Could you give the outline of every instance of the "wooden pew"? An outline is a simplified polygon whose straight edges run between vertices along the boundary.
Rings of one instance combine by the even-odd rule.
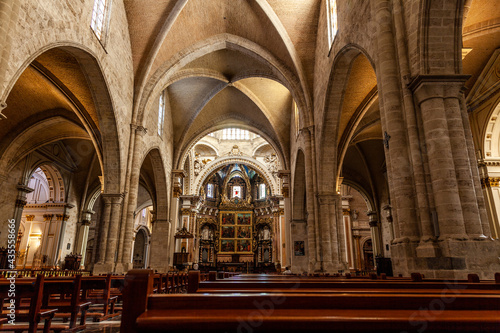
[[[14,324],[4,324],[0,327],[0,331],[9,331],[20,332],[27,331],[33,333],[43,329],[43,333],[47,333],[51,330],[55,332],[60,332],[69,328],[69,325],[52,324],[52,320],[57,310],[58,309],[44,309],[42,306],[42,301],[44,289],[44,276],[40,275],[33,279],[16,279],[15,286],[15,308],[14,312],[15,316],[15,320]],[[2,303],[2,323],[8,322],[8,314],[12,313],[10,309],[4,306],[4,302],[11,303],[9,295],[10,287],[10,281],[6,279],[0,280],[0,296]],[[29,307],[22,306],[27,300]],[[39,324],[42,319],[44,323],[42,328]],[[22,324],[22,322],[27,322],[27,324]]]
[[[42,304],[42,308],[47,309],[58,309],[56,317],[70,318],[69,327],[68,331],[75,331],[85,329],[86,314],[91,302],[87,301],[82,301],[81,296],[81,284],[82,276],[78,275],[72,279],[66,278],[47,278],[44,284]],[[77,325],[77,318],[80,314],[80,321]]]
[[[152,271],[133,270],[126,275],[127,286],[124,292],[124,308],[122,318],[121,332],[160,332],[167,326],[170,332],[192,331],[215,332],[221,331],[294,332],[315,331],[320,332],[377,331],[392,332],[425,330],[427,332],[461,332],[496,331],[500,326],[500,295],[463,294],[441,295],[434,293],[402,293],[395,289],[392,293],[353,294],[348,292],[333,294],[323,294],[303,293],[299,290],[293,293],[280,293],[272,292],[248,294],[218,294],[152,295]]]
[[[87,313],[87,317],[92,317],[95,322],[109,319],[120,314],[119,312],[115,312],[115,307],[118,297],[117,295],[111,296],[111,274],[107,274],[106,276],[93,276],[83,277],[81,281],[82,298],[81,299],[82,302],[90,302],[93,306]],[[99,309],[99,311],[95,311],[95,309]]]

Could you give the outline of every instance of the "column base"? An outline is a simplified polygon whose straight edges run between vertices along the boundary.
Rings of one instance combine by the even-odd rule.
[[[121,274],[125,274],[134,267],[132,263],[117,263],[115,268],[115,272]]]
[[[473,273],[478,274],[481,279],[494,279],[494,274],[500,271],[500,241],[494,240],[469,240],[448,239],[424,244],[406,243],[393,244],[391,249],[392,255],[393,268],[395,275],[401,274],[408,276],[415,271],[425,275],[426,278],[452,279],[466,279],[468,274]]]
[[[94,266],[92,271],[94,275],[103,274],[114,273],[114,263],[96,263]]]

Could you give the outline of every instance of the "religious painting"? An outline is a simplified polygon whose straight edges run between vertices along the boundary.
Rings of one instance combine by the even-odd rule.
[[[233,240],[221,240],[221,252],[235,252],[235,241]]]
[[[221,238],[235,238],[235,230],[233,226],[224,226],[220,228],[222,229],[221,233]]]
[[[235,223],[234,214],[232,213],[222,213],[221,222],[222,225],[234,225]]]
[[[305,248],[304,241],[295,241],[294,244],[294,255],[297,256],[304,256],[305,254]]]
[[[251,238],[251,232],[250,227],[242,226],[238,226],[237,229],[237,238]]]
[[[246,240],[238,240],[237,243],[237,252],[251,252],[251,241],[248,239],[244,239]]]
[[[251,213],[238,213],[237,216],[238,225],[251,225]]]

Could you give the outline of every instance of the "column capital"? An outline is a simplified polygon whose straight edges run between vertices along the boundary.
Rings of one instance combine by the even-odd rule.
[[[140,136],[147,134],[147,129],[144,127],[140,125],[132,124],[130,124],[131,131],[135,131],[136,135],[142,135]]]
[[[317,193],[316,196],[320,205],[329,205],[333,204],[340,199],[340,195],[334,192],[323,192],[321,193]]]
[[[27,186],[28,185],[19,184],[15,187],[19,190],[18,191],[26,193],[30,193],[34,191],[34,189]]]
[[[420,104],[428,99],[439,98],[459,98],[463,95],[463,91],[465,83],[470,77],[470,75],[453,74],[447,75],[422,74],[415,77],[409,82],[407,86],[413,93],[418,104]]]
[[[48,221],[52,220],[52,219],[54,215],[55,214],[45,214],[43,215],[44,221]]]
[[[124,194],[122,193],[115,194],[105,193],[101,194],[101,195],[106,204],[121,204],[122,201],[124,197]]]
[[[91,223],[91,221],[89,220],[83,220],[79,223],[83,226],[89,226]]]

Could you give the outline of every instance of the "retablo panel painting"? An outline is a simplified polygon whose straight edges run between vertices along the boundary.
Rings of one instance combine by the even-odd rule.
[[[220,253],[243,253],[245,254],[252,253],[252,212],[221,212],[220,217],[220,230],[221,234],[220,247]]]
[[[221,248],[220,246],[221,252],[228,253],[234,253],[235,251],[235,240],[221,240]]]
[[[222,213],[221,216],[221,224],[224,225],[234,225],[235,223],[234,213]]]
[[[237,219],[238,225],[251,225],[251,213],[238,213],[237,215]]]
[[[222,226],[221,229],[221,237],[224,238],[235,238],[235,233],[234,226]]]
[[[237,229],[237,238],[251,238],[251,228],[246,226],[238,226]]]

